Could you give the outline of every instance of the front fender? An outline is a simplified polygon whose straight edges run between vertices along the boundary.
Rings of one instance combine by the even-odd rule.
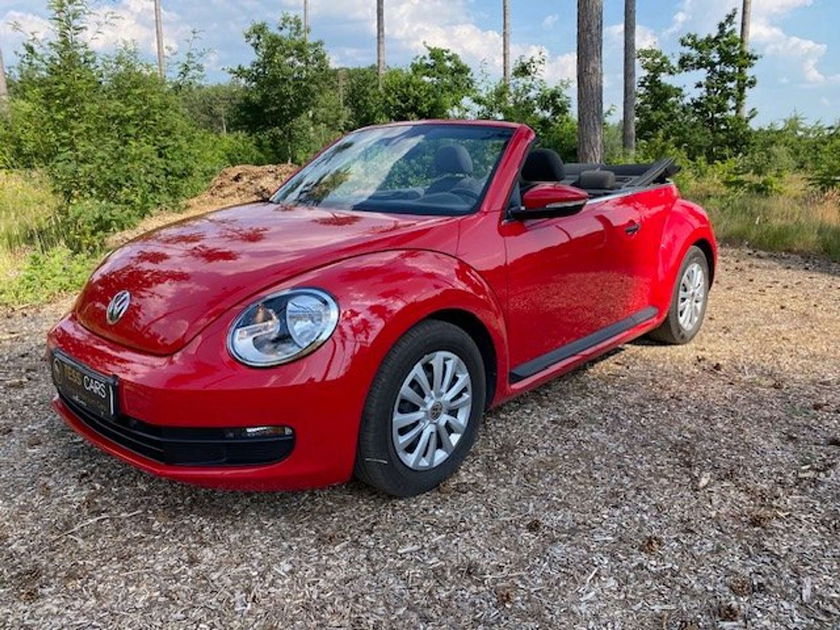
[[[386,354],[398,339],[415,324],[441,311],[462,311],[470,314],[484,326],[494,346],[496,374],[508,374],[507,338],[503,312],[492,290],[475,269],[458,259],[442,253],[424,250],[392,250],[350,258],[296,277],[290,286],[316,286],[330,292],[338,301],[341,313],[336,333],[343,342],[356,346],[354,361],[363,360],[369,367],[371,381]]]

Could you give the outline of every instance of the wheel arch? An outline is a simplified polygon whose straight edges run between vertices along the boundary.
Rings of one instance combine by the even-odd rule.
[[[698,247],[703,253],[707,261],[709,269],[709,285],[711,286],[714,280],[715,274],[716,262],[715,251],[710,242],[705,238],[700,238],[691,245]]]

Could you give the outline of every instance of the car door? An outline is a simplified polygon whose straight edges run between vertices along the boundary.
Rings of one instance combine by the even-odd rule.
[[[600,308],[607,325],[617,324],[642,313],[650,305],[651,277],[650,263],[653,252],[647,251],[654,245],[649,237],[650,227],[646,223],[643,206],[635,193],[611,195],[603,199],[595,199],[589,202],[590,209],[598,213],[604,223],[606,235],[603,285],[601,294],[604,301]]]
[[[610,293],[610,277],[613,266],[608,248],[610,223],[604,218],[603,205],[595,205],[570,216],[523,221],[504,219],[500,226],[507,257],[507,315],[510,357],[514,381],[529,377],[540,364],[540,359],[611,324],[615,314]]]
[[[601,213],[608,225],[608,238],[607,247],[611,254],[611,294],[615,296],[610,305],[615,309],[612,318],[617,322],[631,319],[638,322],[653,318],[658,312],[652,305],[658,301],[653,297],[658,287],[660,272],[660,251],[669,244],[664,240],[664,225],[669,211],[673,206],[675,198],[674,189],[672,185],[661,185],[610,197],[601,201]]]

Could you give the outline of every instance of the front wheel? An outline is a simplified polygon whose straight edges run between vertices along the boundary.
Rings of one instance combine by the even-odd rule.
[[[355,472],[359,479],[391,495],[404,497],[416,495],[434,488],[457,470],[472,446],[484,408],[486,393],[485,371],[480,352],[471,337],[459,327],[442,321],[428,320],[409,330],[391,349],[379,369],[367,397],[360,430]]]
[[[698,333],[704,319],[707,303],[710,284],[709,264],[703,251],[693,245],[686,254],[681,265],[668,314],[664,322],[649,334],[651,338],[665,343],[676,344],[687,344]]]

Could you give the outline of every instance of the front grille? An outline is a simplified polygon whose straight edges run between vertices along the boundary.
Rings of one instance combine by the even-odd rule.
[[[291,454],[294,447],[294,435],[287,435],[263,437],[240,437],[236,435],[237,429],[169,427],[154,425],[126,416],[119,416],[114,420],[103,419],[82,408],[65,397],[60,396],[63,403],[82,423],[103,437],[131,451],[149,459],[168,465],[193,466],[225,466],[264,465],[280,462]]]

